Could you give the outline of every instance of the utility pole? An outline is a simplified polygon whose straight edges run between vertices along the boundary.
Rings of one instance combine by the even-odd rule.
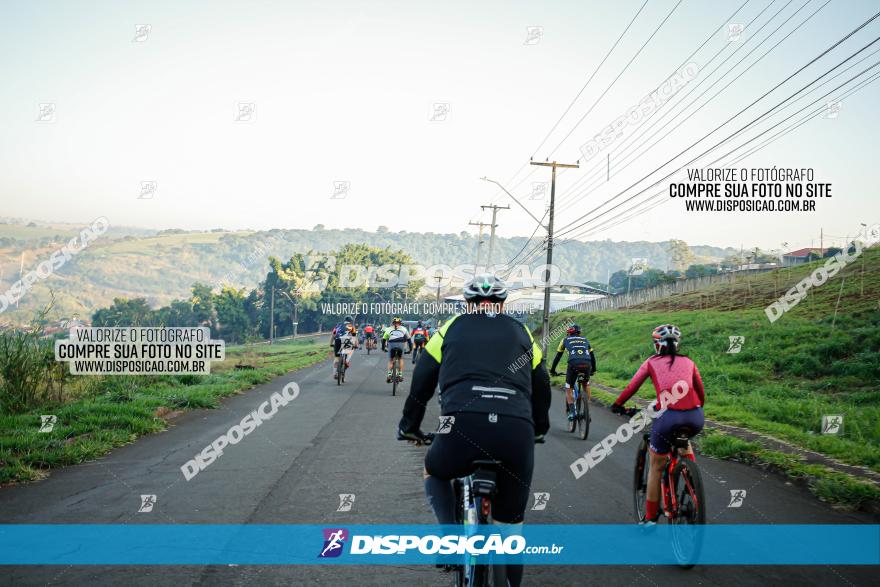
[[[557,168],[578,168],[580,164],[566,164],[555,162],[540,162],[530,161],[531,165],[543,166],[552,168],[550,205],[548,213],[547,257],[545,273],[544,300],[542,323],[542,353],[546,356],[549,332],[550,288],[550,271],[552,264],[553,234],[555,199],[556,172]]]
[[[820,256],[824,255],[824,232],[823,228],[820,228]]]
[[[434,278],[437,282],[437,286],[436,301],[439,306],[440,300],[440,294],[441,282],[443,278],[443,277],[442,273],[438,270],[438,271]]]
[[[481,222],[476,223],[474,222],[469,222],[469,225],[479,226],[477,246],[476,255],[476,259],[474,267],[475,274],[476,274],[480,259],[480,252],[482,243],[482,239],[483,231],[484,227],[489,226],[488,224]]]
[[[270,330],[269,345],[273,344],[274,334],[274,306],[275,288],[273,283],[271,291],[270,314]]]
[[[487,259],[487,266],[491,266],[495,239],[496,217],[497,211],[500,209],[509,210],[510,206],[499,206],[492,204],[494,205],[481,205],[481,209],[485,210],[486,208],[492,209],[492,219],[490,227],[490,232],[489,249]]]

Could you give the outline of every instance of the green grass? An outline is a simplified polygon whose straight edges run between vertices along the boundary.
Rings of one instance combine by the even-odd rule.
[[[88,382],[80,382],[81,395],[61,405],[47,405],[31,413],[16,415],[0,415],[0,483],[35,480],[45,476],[49,470],[94,459],[143,435],[163,430],[167,425],[161,416],[169,411],[217,407],[222,398],[268,381],[279,375],[317,363],[327,357],[326,347],[310,340],[293,342],[288,341],[271,346],[231,347],[224,362],[213,366],[211,375],[123,376],[90,377]],[[40,414],[55,414],[59,420],[51,433],[39,433]],[[239,363],[254,366],[254,370],[237,370],[233,367]]]
[[[751,442],[716,431],[710,430],[700,436],[696,442],[702,454],[718,458],[732,460],[769,468],[780,472],[791,478],[804,483],[820,500],[850,509],[858,509],[863,503],[880,500],[880,488],[870,482],[859,480],[847,474],[834,471],[822,465],[808,464],[797,456],[767,449],[756,442]]]
[[[864,465],[880,472],[880,294],[880,249],[864,251],[864,292],[862,296],[862,269],[861,258],[820,288],[814,288],[802,302],[771,325],[762,310],[779,292],[814,269],[818,264],[753,277],[748,282],[677,296],[631,310],[590,314],[562,312],[553,316],[553,326],[568,321],[579,321],[596,352],[599,369],[593,380],[619,389],[626,385],[639,366],[652,352],[649,333],[658,324],[672,322],[683,331],[682,351],[697,362],[707,390],[706,417],[762,432],[855,465]],[[822,415],[843,414],[844,430],[840,435],[821,435]],[[739,354],[728,354],[729,336],[745,336],[744,346]],[[655,392],[648,381],[639,392],[639,397],[652,398]]]

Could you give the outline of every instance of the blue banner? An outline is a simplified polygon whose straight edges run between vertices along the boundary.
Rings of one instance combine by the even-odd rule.
[[[736,565],[880,565],[880,525],[734,525],[678,526],[662,523],[648,529],[633,525],[552,525],[443,527],[435,525],[102,525],[0,525],[0,565],[174,565],[251,564],[276,565],[329,564],[415,564],[458,563],[466,556],[482,557],[482,561],[516,562],[531,565],[642,565],[675,564]]]

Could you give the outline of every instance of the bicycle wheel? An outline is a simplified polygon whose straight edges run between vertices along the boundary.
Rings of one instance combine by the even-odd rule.
[[[398,384],[398,369],[395,363],[392,370],[392,396],[395,396]]]
[[[337,365],[337,378],[336,376],[337,385],[341,385],[343,381],[344,365],[344,359],[342,355],[340,355],[338,364]]]
[[[703,484],[701,474],[696,462],[682,458],[675,466],[670,480],[671,490],[676,500],[676,506],[672,521],[672,542],[673,550],[680,567],[687,569],[692,568],[698,559],[702,545],[702,527],[706,522],[706,508]]]
[[[648,438],[645,434],[637,450],[635,462],[633,484],[634,513],[637,523],[645,520],[646,510],[647,481],[648,475]]]
[[[567,421],[567,431],[571,433],[575,432],[577,424],[576,415],[574,420],[569,418],[570,414],[569,407],[567,403],[567,396],[564,404]],[[575,411],[576,407],[577,398],[573,398],[575,399]],[[573,395],[576,395],[576,391],[573,391]]]
[[[589,405],[584,390],[582,389],[578,396],[576,403],[577,422],[579,439],[586,440],[589,434],[590,423],[589,414]]]

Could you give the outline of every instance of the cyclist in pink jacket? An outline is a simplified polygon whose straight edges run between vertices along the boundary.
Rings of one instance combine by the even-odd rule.
[[[650,377],[657,393],[656,409],[666,410],[654,420],[649,441],[650,463],[648,479],[645,522],[654,523],[659,515],[660,477],[672,449],[673,430],[687,426],[691,436],[696,435],[704,426],[704,417],[702,408],[705,398],[703,383],[696,365],[691,359],[677,353],[682,334],[675,325],[667,324],[656,327],[652,334],[655,354],[644,362],[611,407],[614,413],[625,413],[623,404],[633,396],[644,382]],[[690,443],[683,456],[688,459],[695,460]]]

